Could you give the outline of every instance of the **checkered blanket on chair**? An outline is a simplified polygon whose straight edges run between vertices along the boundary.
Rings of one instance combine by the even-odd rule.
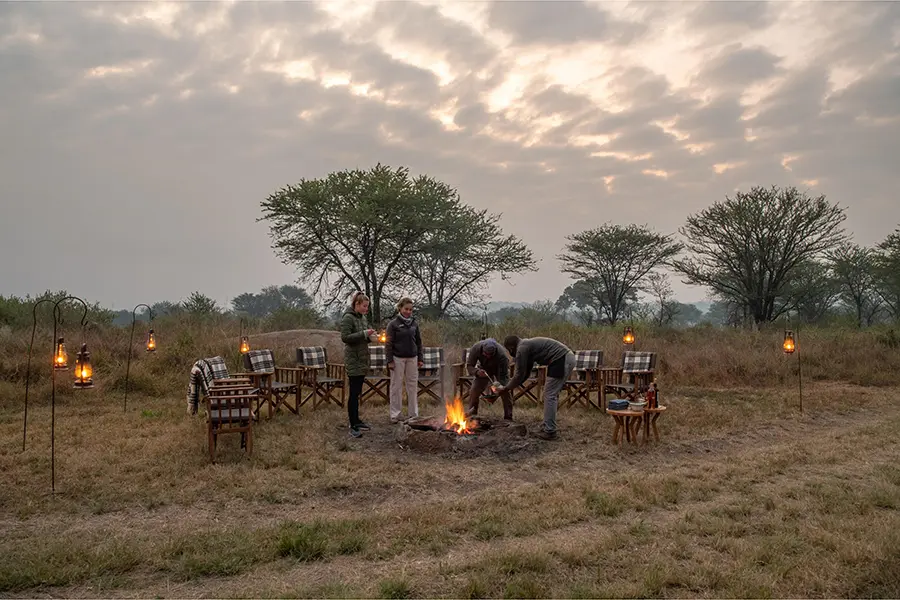
[[[423,347],[423,362],[424,364],[422,368],[428,370],[433,370],[441,368],[444,364],[444,349],[441,347]]]
[[[311,367],[318,369],[322,369],[326,368],[326,351],[324,347],[319,346],[315,347],[305,347],[297,348],[297,357],[298,361],[302,366]]]
[[[575,352],[576,363],[574,369],[580,371],[599,368],[602,363],[603,357],[603,350],[580,350]]]
[[[387,366],[387,360],[385,347],[382,345],[369,345],[369,366],[370,370],[384,370]]]
[[[623,373],[634,373],[647,372],[651,370],[655,353],[653,352],[648,352],[626,351],[623,358]]]
[[[244,361],[249,370],[253,372],[273,372],[275,369],[275,361],[273,353],[269,348],[249,351],[245,356]]]
[[[208,394],[208,391],[214,380],[219,379],[225,379],[230,378],[224,358],[220,356],[210,358],[200,359],[194,363],[191,370],[187,396],[188,409],[192,414],[197,412],[200,393]]]

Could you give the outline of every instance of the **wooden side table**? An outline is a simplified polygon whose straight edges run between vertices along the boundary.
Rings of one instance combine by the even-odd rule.
[[[643,411],[621,410],[614,410],[606,408],[606,413],[612,416],[615,421],[615,426],[612,439],[612,444],[621,444],[623,436],[629,442],[636,443],[637,435],[637,430],[644,417]]]
[[[648,443],[650,434],[651,426],[655,441],[659,442],[659,435],[656,422],[661,414],[666,411],[666,406],[659,406],[655,408],[644,408],[642,421],[643,431],[643,442],[644,444]]]

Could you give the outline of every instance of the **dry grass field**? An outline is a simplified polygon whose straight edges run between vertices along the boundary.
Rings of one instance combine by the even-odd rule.
[[[209,464],[203,419],[185,414],[184,391],[191,359],[225,352],[231,366],[238,363],[225,329],[181,327],[166,334],[160,325],[160,353],[135,358],[128,412],[123,412],[121,391],[127,330],[95,331],[89,340],[97,358],[97,389],[74,392],[66,379],[57,396],[56,496],[50,496],[49,387],[44,366],[31,385],[27,449],[22,451],[22,406],[27,335],[7,332],[0,364],[0,596],[18,597],[900,597],[900,387],[897,349],[878,343],[875,333],[812,332],[804,338],[804,413],[798,412],[796,374],[779,351],[777,332],[661,332],[640,342],[662,353],[660,380],[669,412],[659,420],[661,441],[647,446],[612,446],[612,419],[596,410],[573,408],[560,410],[561,441],[545,442],[534,438],[522,451],[434,456],[400,448],[394,441],[385,405],[365,405],[363,415],[375,429],[357,441],[347,437],[344,411],[336,406],[263,420],[255,427],[253,455],[246,458],[233,435],[221,438],[219,463]],[[613,330],[566,341],[563,331],[547,331],[578,348],[600,347],[611,357],[621,350]],[[516,419],[534,427],[541,421],[538,407],[516,407]],[[432,327],[426,342],[453,345],[448,332]],[[287,358],[291,339],[277,352]]]

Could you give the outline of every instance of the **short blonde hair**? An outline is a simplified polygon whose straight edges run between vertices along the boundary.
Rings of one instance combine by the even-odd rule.
[[[396,306],[396,310],[399,312],[402,308],[404,306],[408,304],[413,306],[413,301],[411,298],[407,297],[403,297],[397,302]]]

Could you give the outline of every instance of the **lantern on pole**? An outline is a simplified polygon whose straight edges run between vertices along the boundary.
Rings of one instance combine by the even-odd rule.
[[[151,328],[148,333],[148,336],[146,344],[146,352],[156,352],[156,343],[154,330]]]
[[[623,334],[623,343],[627,345],[633,345],[635,342],[635,337],[632,326],[625,326]]]
[[[245,320],[242,317],[240,320],[240,326],[241,330],[239,350],[241,354],[247,354],[250,350],[249,339],[244,333]]]
[[[787,354],[792,354],[795,352],[796,348],[793,331],[789,330],[785,330],[784,335],[783,347],[783,351]]]
[[[59,371],[63,371],[68,370],[67,355],[65,348],[64,337],[59,337],[56,344],[56,348],[54,353],[53,366],[54,370]]]
[[[785,355],[790,355],[796,353],[798,362],[798,377],[799,399],[799,408],[801,413],[803,412],[802,395],[802,364],[800,359],[799,344],[799,329],[798,327],[796,334],[791,330],[785,330],[782,348]]]
[[[74,387],[77,389],[88,389],[93,387],[92,374],[92,367],[90,359],[91,354],[87,349],[86,343],[83,343],[81,349],[77,355],[76,362]]]

